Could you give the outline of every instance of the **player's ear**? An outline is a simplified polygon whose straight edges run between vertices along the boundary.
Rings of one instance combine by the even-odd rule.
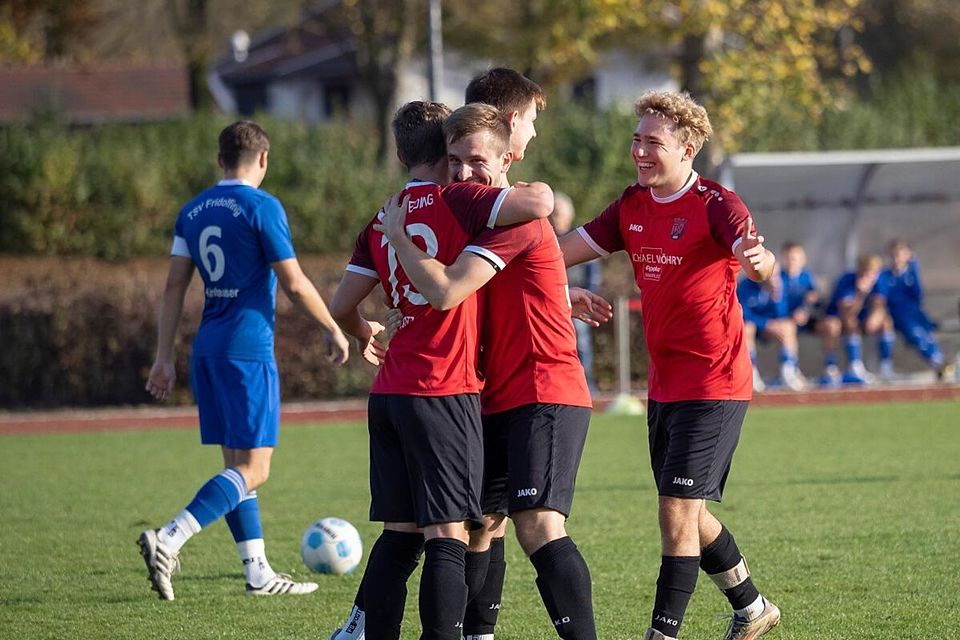
[[[513,156],[512,152],[508,150],[509,151],[504,152],[502,159],[502,172],[504,173],[508,172],[513,160]]]
[[[226,169],[223,159],[222,154],[218,153],[217,159],[219,167],[224,170]]]
[[[517,123],[520,118],[521,113],[517,110],[513,110],[507,117],[507,121],[509,124],[512,132],[518,127]]]
[[[258,160],[259,168],[267,168],[269,150],[265,150],[260,153]]]

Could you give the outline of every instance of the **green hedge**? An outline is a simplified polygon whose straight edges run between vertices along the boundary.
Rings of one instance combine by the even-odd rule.
[[[69,128],[51,118],[0,127],[0,252],[39,255],[78,255],[118,260],[135,256],[164,255],[169,245],[174,217],[184,202],[217,180],[216,137],[228,120],[207,115],[173,122]],[[402,167],[394,161],[384,168],[376,164],[374,132],[365,123],[337,122],[315,127],[263,118],[272,142],[271,164],[263,188],[276,194],[286,206],[298,250],[313,253],[350,250],[356,233],[391,192],[403,185]],[[540,121],[541,136],[531,148],[530,158],[512,177],[545,179],[562,186],[585,211],[597,211],[633,180],[628,152],[633,119],[624,115],[591,113],[577,108],[558,108]]]
[[[156,316],[166,272],[166,259],[132,260],[119,264],[95,259],[0,258],[0,328],[5,344],[0,353],[0,408],[26,408],[140,404],[152,401],[143,389],[154,355],[156,344]],[[296,400],[356,397],[367,393],[375,371],[353,351],[347,366],[338,369],[326,362],[320,330],[279,295],[278,300],[276,350],[284,400]],[[178,383],[172,402],[189,405],[189,346],[195,334],[202,310],[202,291],[197,277],[188,293],[178,336],[177,359]],[[602,390],[616,390],[615,349],[612,325],[594,331],[597,382]],[[305,269],[328,301],[340,277],[348,255],[333,257],[301,257]],[[627,260],[610,260],[603,292],[610,297],[632,289],[632,275]],[[631,334],[636,342],[631,352],[633,378],[638,386],[645,377],[646,363],[639,317],[633,316]],[[380,296],[374,294],[363,311],[372,318],[382,318],[385,309],[378,307]]]

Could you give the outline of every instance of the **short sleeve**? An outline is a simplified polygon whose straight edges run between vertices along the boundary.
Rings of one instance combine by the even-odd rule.
[[[358,236],[355,244],[354,251],[346,268],[346,270],[376,279],[380,279],[370,250],[370,236],[374,222],[371,220]]]
[[[498,271],[503,269],[514,259],[540,244],[543,238],[543,225],[550,225],[544,220],[536,220],[520,224],[485,230],[478,235],[464,248],[464,252],[471,252],[488,260]]]
[[[723,190],[722,195],[714,196],[708,200],[706,208],[711,233],[717,243],[732,253],[741,240],[744,226],[750,217],[750,213],[740,198],[733,191]],[[756,229],[752,228],[750,233],[756,233]]]
[[[185,233],[182,228],[181,216],[178,216],[174,226],[174,237],[170,252],[170,256],[176,256],[181,257],[192,258],[192,257],[189,251],[189,247],[185,237]]]
[[[468,235],[473,236],[479,233],[486,228],[494,228],[503,200],[512,188],[498,188],[466,182],[452,183],[442,188],[442,197],[460,221]]]
[[[278,201],[273,198],[267,198],[259,206],[257,212],[257,220],[260,244],[267,259],[271,263],[290,259],[296,256],[292,243],[291,235],[285,211]]]
[[[622,197],[609,204],[603,212],[592,221],[576,229],[576,231],[591,248],[600,256],[605,257],[614,252],[625,249],[620,224],[620,214],[623,197]]]

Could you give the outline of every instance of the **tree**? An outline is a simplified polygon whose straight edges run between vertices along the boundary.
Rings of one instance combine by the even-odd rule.
[[[639,48],[662,52],[682,87],[707,106],[715,123],[717,142],[728,151],[736,150],[738,138],[752,122],[777,115],[795,126],[814,126],[826,108],[841,105],[846,93],[846,78],[871,68],[860,47],[844,36],[862,28],[856,10],[860,0],[564,0],[517,3],[507,0],[491,0],[478,6],[470,5],[450,9],[455,18],[449,38],[472,51],[497,51],[498,60],[532,72],[534,78],[547,85],[585,73],[594,63],[604,47]],[[478,23],[490,28],[476,29]]]
[[[424,31],[427,15],[427,4],[422,0],[343,0],[338,7],[332,7],[318,14],[315,19],[326,28],[338,29],[354,40],[356,65],[362,83],[372,98],[378,142],[377,157],[384,164],[391,154],[393,137],[389,129],[395,103],[400,69],[409,61]]]

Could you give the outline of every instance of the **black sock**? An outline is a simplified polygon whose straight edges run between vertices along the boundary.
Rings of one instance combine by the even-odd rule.
[[[489,560],[484,581],[482,586],[468,603],[464,619],[464,635],[481,635],[494,633],[500,609],[506,568],[504,549],[504,538],[500,537],[492,539],[489,554]]]
[[[424,540],[422,534],[384,530],[371,549],[367,564],[355,602],[357,606],[365,612],[365,632],[368,637],[388,640],[399,638],[407,591],[407,581],[418,563]]]
[[[662,556],[651,625],[655,629],[670,637],[677,638],[685,612],[696,585],[698,574],[699,556]]]
[[[421,578],[419,603],[422,629],[421,640],[460,640],[463,628],[462,624],[467,598],[467,587],[464,573],[467,544],[451,538],[434,538],[426,542],[424,565]],[[369,636],[378,640],[378,636]]]
[[[733,536],[726,528],[722,527],[721,532],[715,540],[701,550],[701,557],[700,566],[714,581],[723,592],[734,609],[742,609],[753,603],[760,596],[759,592],[752,582],[745,561],[741,564],[743,557],[737,546]]]
[[[536,582],[543,601],[559,636],[566,640],[596,640],[596,633],[592,602],[592,585],[588,566],[573,541],[568,536],[549,542],[531,555],[530,559],[538,574]]]
[[[467,552],[465,560],[465,577],[468,588],[468,603],[474,599],[480,591],[485,583],[488,569],[490,564],[491,550],[487,549],[486,551],[478,552]]]

